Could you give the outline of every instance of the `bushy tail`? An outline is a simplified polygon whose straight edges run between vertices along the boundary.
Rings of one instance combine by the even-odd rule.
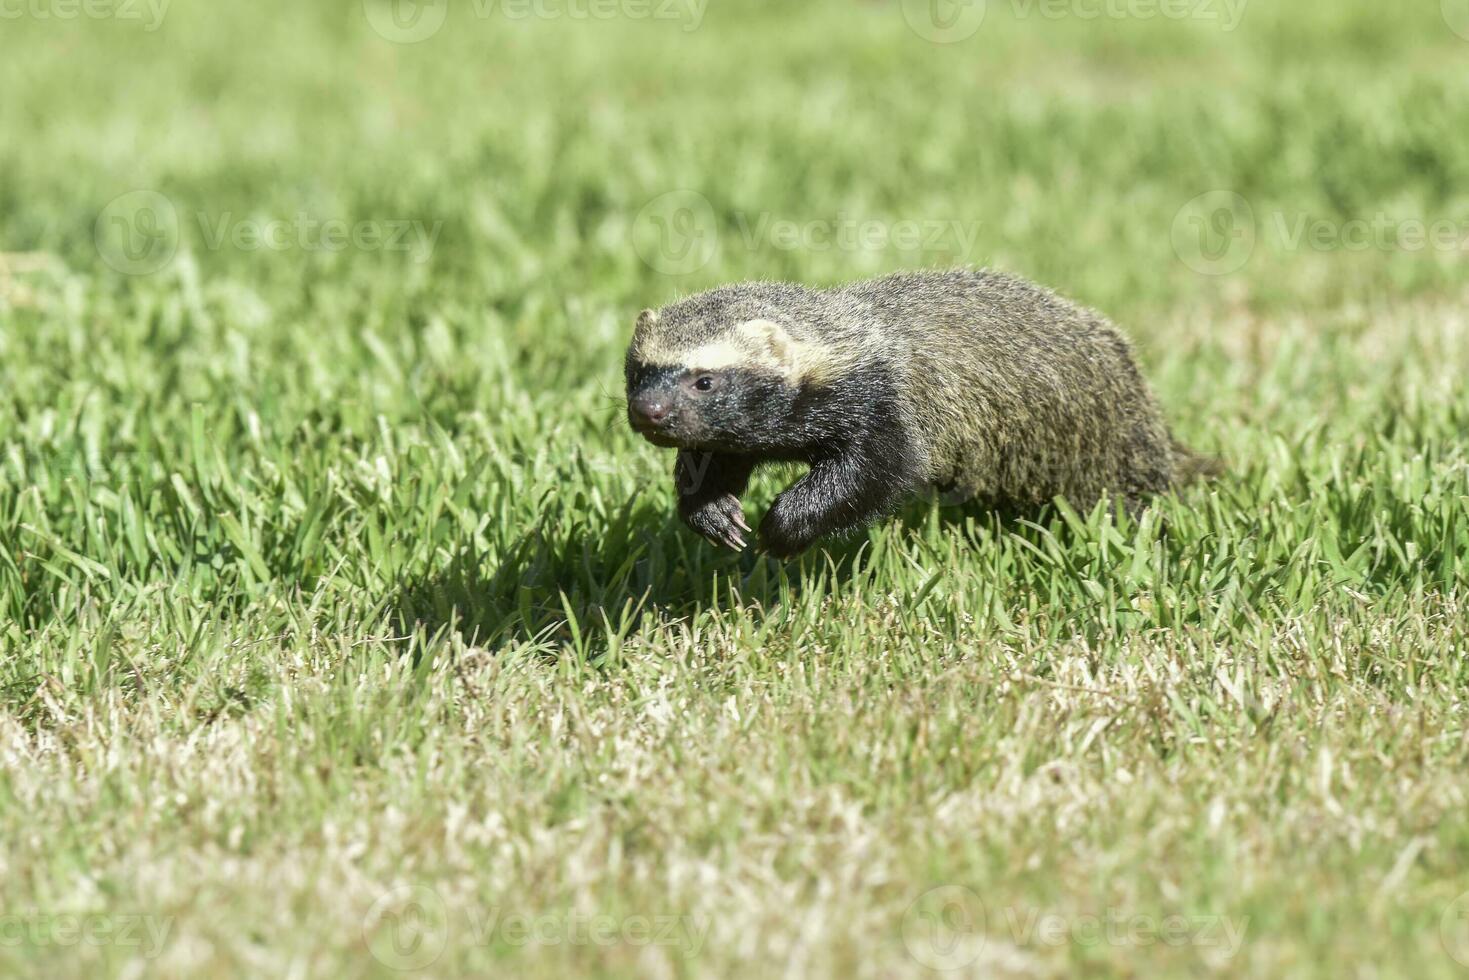
[[[1222,476],[1226,471],[1225,462],[1220,458],[1196,453],[1175,439],[1171,441],[1174,460],[1174,484],[1180,486],[1202,479],[1212,479]]]

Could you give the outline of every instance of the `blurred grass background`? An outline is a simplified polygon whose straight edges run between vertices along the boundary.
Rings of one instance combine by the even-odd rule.
[[[412,45],[382,36],[385,6],[357,2],[145,5],[64,18],[62,0],[36,0],[0,18],[0,722],[0,911],[31,931],[0,948],[7,970],[48,975],[399,974],[401,929],[436,953],[429,974],[918,973],[933,965],[933,922],[956,932],[963,969],[989,974],[1455,975],[1469,946],[1454,900],[1469,886],[1464,695],[1469,190],[1469,40],[1454,0],[1399,9],[1364,1],[1242,5],[1233,31],[1208,16],[1139,16],[1147,5],[1048,7],[992,0],[972,37],[935,45],[910,26],[924,5],[842,1],[675,3],[668,17],[577,17],[570,2],[529,17],[451,0],[440,29]],[[1049,511],[1029,523],[915,505],[901,520],[791,566],[712,552],[671,519],[670,459],[627,434],[620,420],[621,355],[635,311],[713,284],[761,276],[828,284],[909,266],[999,265],[1102,308],[1130,333],[1180,435],[1230,460],[1230,478],[1162,503],[1138,526]],[[1071,922],[1106,913],[1248,919],[1243,945],[1037,941],[1008,924],[1036,910]],[[690,916],[701,943],[520,943],[485,925],[494,913]],[[939,229],[926,246],[790,247],[753,228],[854,223]],[[677,274],[645,248],[670,191],[695,204],[701,263]],[[56,916],[146,916],[169,927],[158,948],[59,941]],[[109,220],[164,201],[161,261],[120,272]],[[322,248],[300,220],[408,230],[414,248]],[[936,885],[968,888],[964,915],[933,920],[915,898]],[[276,247],[214,238],[276,222]],[[1364,248],[1335,244],[1352,222],[1379,226]],[[1411,247],[1416,222],[1450,228],[1436,247]],[[1198,227],[1224,258],[1200,272]],[[1293,237],[1304,221],[1325,228],[1325,246]],[[769,477],[755,487],[753,514],[781,485]]]

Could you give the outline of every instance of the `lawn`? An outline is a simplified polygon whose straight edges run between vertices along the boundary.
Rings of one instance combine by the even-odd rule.
[[[1469,7],[1440,3],[1008,0],[944,11],[906,0],[453,0],[394,11],[386,2],[25,1],[0,6],[0,964],[5,976],[1148,976],[1455,977],[1469,972]],[[716,284],[759,277],[831,284],[907,267],[994,266],[1034,278],[1104,311],[1126,329],[1179,437],[1228,461],[1227,477],[1165,498],[1134,521],[1055,508],[1014,515],[920,501],[886,524],[788,563],[713,549],[673,517],[672,459],[626,429],[620,361],[637,311]],[[746,501],[756,518],[790,475],[769,473]]]

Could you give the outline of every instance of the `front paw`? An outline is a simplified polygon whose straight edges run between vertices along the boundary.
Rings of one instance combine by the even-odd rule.
[[[681,508],[681,515],[690,528],[714,543],[723,545],[738,551],[747,547],[743,533],[751,530],[745,519],[739,500],[732,494],[723,494],[694,507]]]

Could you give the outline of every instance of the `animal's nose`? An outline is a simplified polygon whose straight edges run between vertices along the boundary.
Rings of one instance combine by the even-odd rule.
[[[670,404],[667,398],[655,394],[643,393],[635,396],[630,400],[629,407],[635,423],[651,426],[661,425],[667,418],[670,410]]]

